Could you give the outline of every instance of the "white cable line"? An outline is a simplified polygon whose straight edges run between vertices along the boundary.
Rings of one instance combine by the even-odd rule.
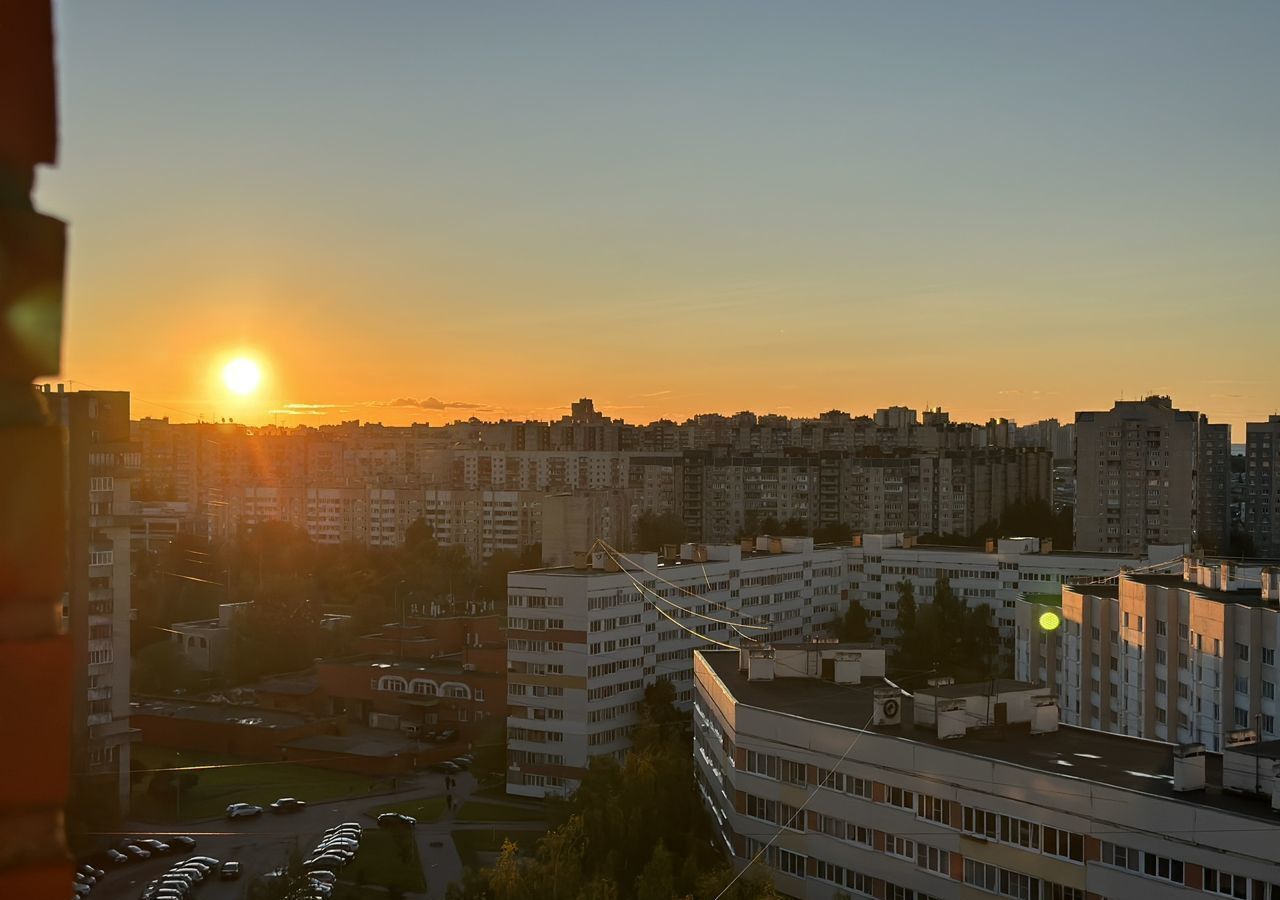
[[[651,600],[645,597],[643,585],[628,572],[624,571],[627,576],[641,591],[641,600],[647,602],[657,612],[669,620],[678,627],[700,639],[724,648],[740,652],[740,647],[705,636],[681,623]],[[734,626],[730,623],[716,619],[710,619],[718,624]],[[687,610],[683,610],[693,615],[699,615]]]
[[[760,626],[744,625],[705,615],[684,607],[667,598],[663,597],[655,590],[646,586],[623,568],[619,562],[620,569],[641,592],[642,599],[645,592],[651,593],[653,597],[681,611],[693,616],[728,627],[736,632],[741,638],[756,639],[744,633],[741,629],[750,628],[761,630],[768,630],[768,626]]]
[[[784,830],[790,827],[805,810],[808,805],[816,795],[819,789],[824,788],[841,763],[848,757],[862,736],[870,726],[874,718],[874,711],[863,727],[859,730],[842,755],[828,771],[826,777],[817,785],[813,789],[805,800],[788,821],[777,830],[770,839],[756,854],[713,899],[720,900],[736,881],[758,861],[782,834]]]
[[[662,576],[648,570],[634,560],[599,539],[599,544],[618,558],[624,560],[647,575],[697,600],[702,600],[745,618],[761,618],[757,616],[745,614],[740,610],[706,597],[699,595],[688,589],[672,582]],[[755,626],[743,624],[743,627],[767,630],[767,626]]]

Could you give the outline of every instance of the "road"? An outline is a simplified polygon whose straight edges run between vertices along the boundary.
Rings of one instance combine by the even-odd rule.
[[[255,819],[214,819],[157,830],[157,826],[133,821],[125,827],[129,835],[160,838],[179,833],[191,835],[199,842],[196,850],[184,855],[206,855],[222,860],[234,859],[241,862],[244,872],[240,880],[222,882],[213,877],[198,885],[192,895],[198,900],[241,900],[248,881],[286,863],[295,846],[304,856],[315,846],[325,829],[341,822],[354,821],[368,827],[377,827],[365,811],[404,802],[445,795],[443,776],[435,774],[415,776],[407,788],[397,793],[310,805],[302,812],[278,815],[267,813]],[[446,813],[438,823],[423,823],[415,831],[428,883],[428,897],[442,899],[448,883],[461,877],[462,867],[449,833],[454,826],[452,813]],[[87,900],[136,900],[146,883],[160,875],[184,856],[172,853],[139,863],[133,862],[109,869],[106,877],[93,890]],[[469,773],[459,774],[453,795],[459,805],[469,797],[477,784]],[[474,827],[494,827],[486,823]]]

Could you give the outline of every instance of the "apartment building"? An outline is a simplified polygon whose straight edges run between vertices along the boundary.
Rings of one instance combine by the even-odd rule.
[[[1196,475],[1199,501],[1198,524],[1200,544],[1206,553],[1228,553],[1232,523],[1231,470],[1231,447],[1230,426],[1226,424],[1210,424],[1205,416],[1200,416],[1198,457]]]
[[[1271,415],[1266,423],[1246,423],[1244,525],[1247,533],[1252,537],[1257,554],[1268,557],[1280,557],[1280,415]]]
[[[1195,548],[1201,544],[1201,517],[1206,513],[1205,496],[1212,515],[1207,534],[1220,541],[1223,511],[1229,507],[1229,435],[1194,412],[1175,409],[1167,396],[1151,396],[1139,401],[1118,401],[1109,412],[1079,412],[1076,416],[1076,456],[1077,502],[1075,510],[1075,544],[1078,549],[1138,554],[1149,544],[1184,543]],[[1227,466],[1216,465],[1224,444],[1227,451]]]
[[[53,417],[66,431],[67,578],[63,606],[64,628],[71,638],[73,687],[72,754],[74,772],[87,774],[72,787],[97,803],[114,803],[122,813],[128,809],[130,782],[130,666],[131,528],[137,514],[130,487],[141,466],[140,448],[130,441],[129,396],[128,392],[55,390],[46,385],[41,394]]]
[[[1058,699],[1065,723],[1159,740],[1203,743],[1209,750],[1220,750],[1233,730],[1250,728],[1265,738],[1278,738],[1276,692],[1280,677],[1275,666],[1276,647],[1280,646],[1280,568],[1215,561],[1205,562],[1189,556],[1173,562],[1174,573],[1126,572],[1105,583],[1063,584],[1060,610],[1041,597],[1019,605],[1017,675],[1044,685]],[[1051,633],[1039,626],[1039,616],[1048,610],[1061,614],[1062,628]]]
[[[1005,653],[1013,653],[1018,600],[1023,597],[1045,594],[1057,597],[1063,584],[1080,578],[1095,579],[1115,576],[1122,568],[1179,558],[1187,549],[1183,546],[1152,546],[1144,556],[1053,550],[1051,541],[1034,538],[1004,538],[988,541],[986,548],[956,547],[917,543],[912,537],[899,533],[860,535],[847,555],[848,597],[866,608],[876,637],[892,647],[900,637],[897,625],[898,585],[904,580],[911,583],[917,604],[931,603],[937,577],[946,575],[954,593],[969,605],[991,605]]]
[[[813,900],[858,896],[888,900],[963,900],[994,896],[1046,900],[1126,900],[1225,896],[1261,900],[1280,897],[1280,869],[1274,850],[1280,835],[1280,780],[1272,776],[1280,743],[1254,743],[1244,734],[1220,755],[1199,745],[1181,746],[1060,725],[1054,700],[1030,684],[1008,681],[976,685],[936,684],[905,695],[868,670],[849,651],[810,649],[806,653],[833,657],[816,665],[783,665],[787,648],[760,648],[749,651],[695,651],[694,753],[697,782],[720,842],[740,866],[760,857],[783,896]]]
[[[640,553],[617,559],[602,551],[580,557],[575,565],[511,573],[508,577],[508,668],[507,681],[508,793],[532,796],[573,791],[593,756],[609,754],[620,758],[626,753],[645,687],[661,679],[672,682],[680,706],[687,709],[693,698],[692,650],[712,642],[735,643],[744,635],[778,641],[800,641],[819,633],[837,615],[844,567],[844,548],[815,548],[810,538],[764,538],[732,545],[685,545],[660,559],[657,553]]]
[[[544,495],[541,500],[542,518],[542,561],[546,566],[572,565],[575,553],[591,547],[598,538],[614,548],[631,547],[632,523],[636,513],[629,491],[593,491]]]

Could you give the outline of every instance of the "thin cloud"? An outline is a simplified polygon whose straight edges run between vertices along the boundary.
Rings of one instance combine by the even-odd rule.
[[[342,404],[320,404],[298,403],[286,403],[283,407],[287,410],[312,410],[343,409],[347,407]]]
[[[269,415],[323,416],[327,414],[325,408],[293,408],[288,404],[285,408],[268,410]]]

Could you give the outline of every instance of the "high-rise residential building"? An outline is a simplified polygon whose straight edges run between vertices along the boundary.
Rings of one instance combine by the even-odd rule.
[[[837,616],[845,561],[843,547],[815,548],[811,538],[764,538],[726,546],[683,544],[677,557],[645,552],[618,557],[603,551],[581,556],[574,565],[510,573],[508,577],[507,792],[535,797],[573,791],[593,756],[612,755],[620,759],[626,754],[645,687],[659,680],[671,681],[680,707],[687,710],[693,698],[692,651],[710,642],[729,644],[745,637],[774,641],[802,641],[818,633]]]
[[[1226,424],[1210,424],[1205,416],[1201,416],[1199,430],[1199,450],[1197,466],[1198,528],[1201,547],[1208,553],[1227,553],[1230,540],[1232,520],[1231,499],[1231,445],[1230,426]]]
[[[1175,409],[1168,397],[1152,396],[1140,401],[1118,401],[1109,412],[1079,412],[1076,416],[1076,453],[1077,503],[1075,509],[1075,547],[1081,550],[1141,554],[1148,544],[1182,543],[1197,546],[1199,504],[1197,473],[1200,456],[1200,416],[1194,412]]]
[[[1220,749],[1234,729],[1255,729],[1264,739],[1278,739],[1276,693],[1280,679],[1275,658],[1280,642],[1280,568],[1185,558],[1167,565],[1121,573],[1117,579],[1063,585],[1060,607],[1050,598],[1030,597],[1018,606],[1016,676],[1045,685],[1060,703],[1064,723],[1160,740],[1202,743],[1211,750]],[[1061,628],[1047,631],[1038,620],[1047,611],[1061,617]]]
[[[1266,557],[1280,557],[1280,415],[1271,415],[1266,423],[1246,423],[1244,528],[1254,542],[1255,552]]]
[[[1008,657],[1014,652],[1017,601],[1026,597],[1059,596],[1063,584],[1076,580],[1113,578],[1124,568],[1181,558],[1187,549],[1184,545],[1154,546],[1143,556],[1054,550],[1048,539],[1016,537],[989,540],[984,548],[919,543],[907,534],[861,534],[847,552],[848,598],[859,603],[868,613],[870,627],[885,646],[895,647],[900,637],[897,621],[900,582],[910,582],[917,605],[931,603],[937,578],[946,577],[955,596],[970,606],[989,604],[999,630],[1002,654]]]
[[[541,530],[542,562],[548,566],[572,565],[574,553],[592,548],[598,539],[615,548],[631,547],[632,505],[630,493],[626,491],[583,491],[577,492],[544,495],[541,499]]]
[[[130,781],[130,674],[131,526],[135,510],[130,487],[141,466],[141,448],[130,440],[129,393],[106,391],[64,392],[59,384],[57,391],[46,386],[41,394],[54,418],[66,431],[67,574],[63,610],[65,626],[73,647],[73,771],[79,774],[72,784],[84,802],[116,804],[120,811],[128,808]]]
[[[1258,742],[1241,733],[1219,755],[1198,744],[1182,746],[1060,725],[1054,699],[1032,685],[1004,680],[971,685],[939,684],[913,687],[911,697],[888,685],[854,651],[817,647],[695,652],[694,763],[698,786],[719,843],[739,868],[757,860],[769,868],[782,896],[815,900],[852,897],[916,900],[999,897],[1069,900],[1206,897],[1269,898],[1280,896],[1280,871],[1274,848],[1280,837],[1280,780],[1275,774],[1280,742]]]

